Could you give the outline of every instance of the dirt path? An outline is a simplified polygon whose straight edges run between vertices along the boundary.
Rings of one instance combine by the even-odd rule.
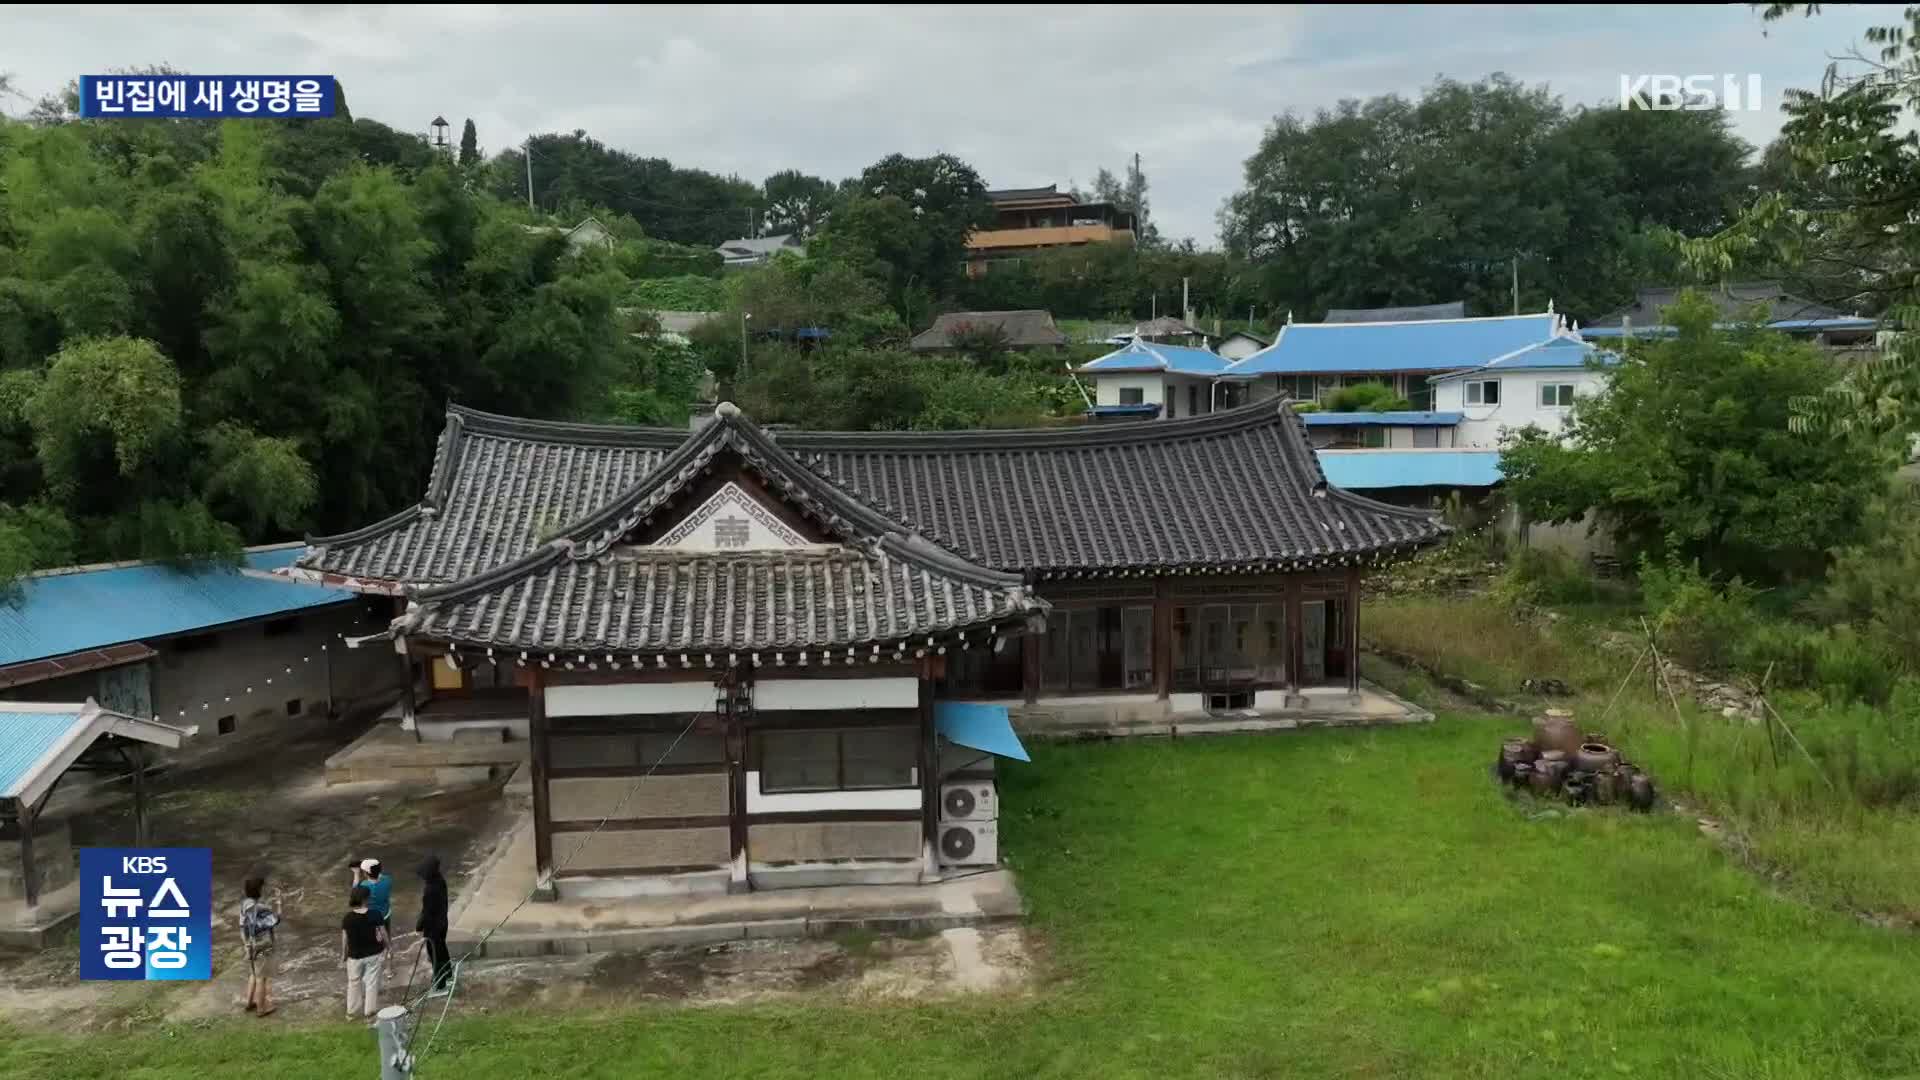
[[[280,964],[273,1024],[344,1023],[344,976],[339,958],[338,922],[345,905],[349,859],[377,856],[395,876],[391,910],[397,931],[412,930],[421,888],[414,869],[429,852],[441,856],[455,896],[511,818],[495,791],[437,792],[420,785],[363,783],[328,787],[322,781],[324,759],[365,729],[358,727],[327,732],[217,764],[166,775],[154,785],[151,820],[155,840],[212,848],[215,910],[212,981],[169,983],[80,983],[75,940],[35,953],[0,953],[0,1019],[70,1033],[123,1030],[159,1022],[194,1024],[241,1013],[247,973],[236,918],[242,879],[259,869],[280,892],[283,922],[276,935]],[[799,995],[895,998],[1024,986],[1028,964],[1023,930],[998,928],[957,949],[945,938],[897,939],[859,936],[838,941],[745,941],[684,950],[474,962],[466,968],[456,1003],[460,1011],[668,1000],[717,1005]],[[121,808],[74,817],[75,846],[131,844],[131,811]],[[386,1001],[403,998],[410,974],[424,983],[425,964],[412,968],[414,938],[408,935],[391,958]]]

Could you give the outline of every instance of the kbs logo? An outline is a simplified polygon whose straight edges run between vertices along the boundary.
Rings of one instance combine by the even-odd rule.
[[[81,895],[80,976],[87,980],[205,980],[211,976],[211,852],[204,848],[83,848],[80,853]]]
[[[1632,75],[1622,73],[1620,77],[1620,109],[1624,111],[1641,110],[1697,110],[1762,111],[1765,107],[1761,76],[1754,72],[1743,77],[1733,74],[1718,75],[1702,74],[1690,75],[1652,74]]]

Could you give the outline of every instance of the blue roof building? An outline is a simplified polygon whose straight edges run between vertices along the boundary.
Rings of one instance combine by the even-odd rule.
[[[1231,361],[1204,348],[1154,343],[1137,337],[1123,347],[1079,367],[1075,374],[1092,378],[1095,402],[1087,412],[1093,420],[1173,418],[1206,414],[1227,406],[1226,398],[1219,393],[1214,381],[1231,366]]]

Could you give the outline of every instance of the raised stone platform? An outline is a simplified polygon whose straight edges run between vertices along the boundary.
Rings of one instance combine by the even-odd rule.
[[[1291,699],[1278,691],[1257,694],[1254,707],[1227,713],[1207,712],[1199,694],[1175,694],[1163,701],[1146,694],[1045,698],[1031,705],[1018,701],[1005,702],[1015,728],[1024,738],[1064,740],[1133,737],[1176,737],[1212,734],[1287,731],[1327,727],[1382,726],[1432,722],[1433,713],[1365,681],[1357,695],[1340,688],[1312,688]]]
[[[0,898],[0,947],[38,950],[46,947],[64,933],[68,925],[77,921],[80,902],[80,885],[69,872],[65,883],[40,895],[38,904],[30,909],[20,897]]]
[[[365,734],[326,760],[325,777],[327,784],[373,781],[394,781],[450,786],[474,784],[505,777],[529,758],[529,744],[523,741],[506,742],[497,737],[424,742],[395,724],[382,721],[374,725]]]
[[[708,944],[745,939],[827,937],[856,930],[896,934],[921,934],[1016,921],[1024,917],[1023,903],[1010,870],[961,871],[944,881],[925,884],[780,889],[738,894],[617,899],[578,898],[520,904],[534,886],[532,830],[529,814],[516,821],[486,864],[457,892],[448,944],[456,954],[464,953],[504,917],[505,925],[485,942],[478,956],[513,957],[617,951]]]

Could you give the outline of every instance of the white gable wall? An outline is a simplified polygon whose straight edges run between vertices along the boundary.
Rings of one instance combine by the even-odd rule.
[[[1518,370],[1496,371],[1448,379],[1435,384],[1435,410],[1461,412],[1464,416],[1455,431],[1456,446],[1463,448],[1497,448],[1504,432],[1535,424],[1552,435],[1563,431],[1570,408],[1541,405],[1543,385],[1573,385],[1576,398],[1596,394],[1604,387],[1604,375],[1589,370]],[[1498,405],[1467,404],[1466,384],[1496,378],[1500,384]]]
[[[1212,411],[1213,385],[1212,378],[1160,372],[1143,372],[1135,374],[1094,375],[1096,404],[1102,406],[1121,406],[1121,389],[1140,389],[1142,404],[1162,405],[1161,418],[1183,418],[1193,414],[1192,407],[1196,402],[1200,415]]]

